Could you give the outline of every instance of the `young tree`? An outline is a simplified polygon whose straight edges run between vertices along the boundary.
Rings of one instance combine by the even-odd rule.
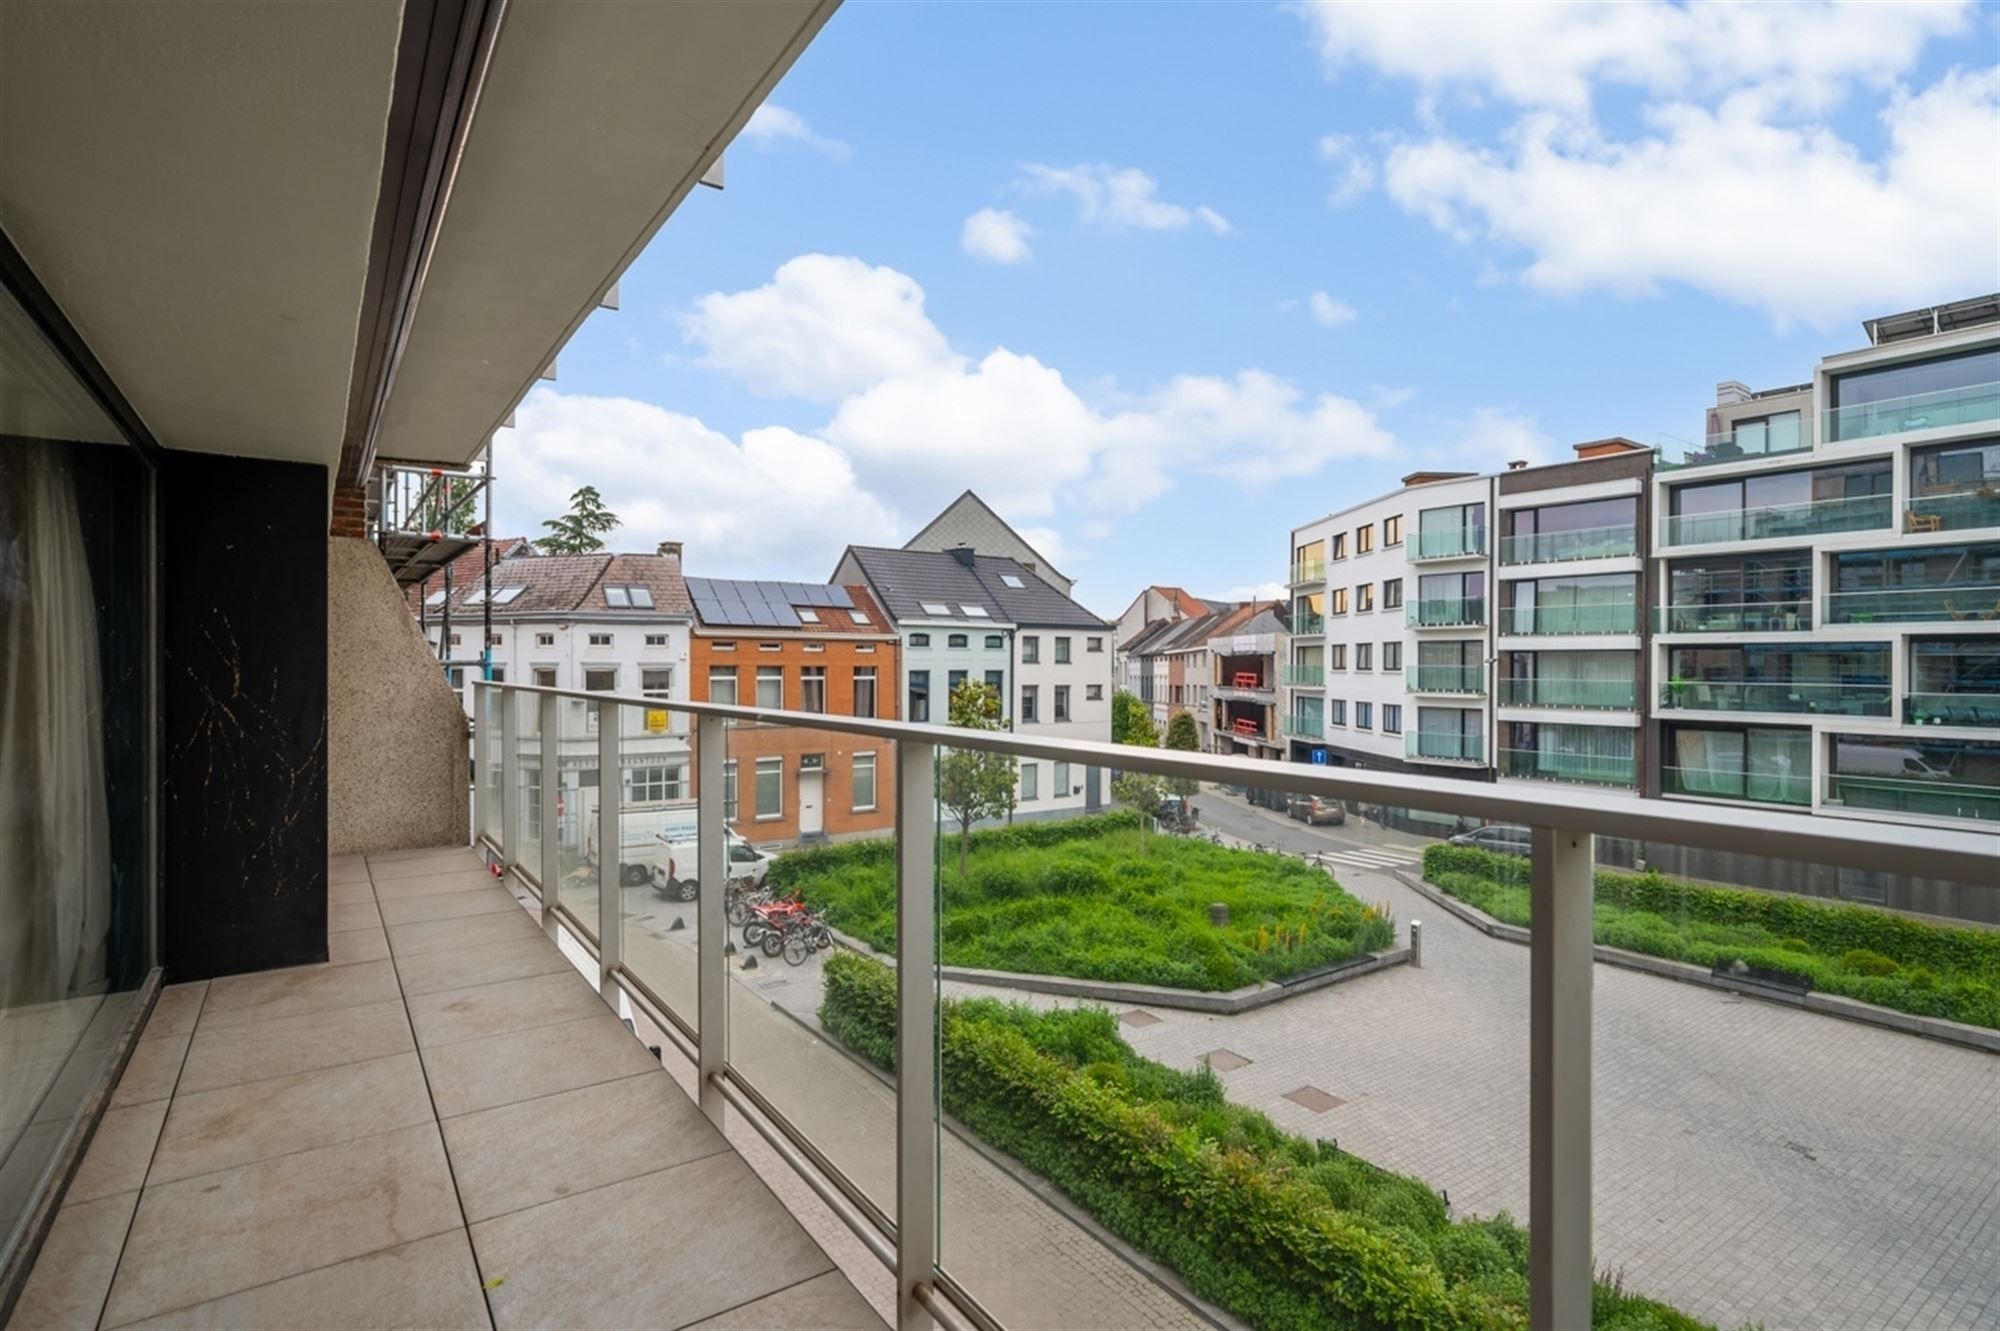
[[[544,521],[543,525],[551,533],[535,542],[546,554],[584,554],[602,549],[605,543],[602,537],[615,530],[620,524],[617,516],[604,507],[598,491],[593,486],[584,486],[571,495],[571,510],[559,519]]]
[[[1134,744],[1146,747],[1157,747],[1157,728],[1152,718],[1149,706],[1134,693],[1121,689],[1114,692],[1112,714],[1112,740],[1118,744]]]
[[[1164,746],[1172,751],[1199,752],[1199,734],[1196,721],[1191,712],[1184,709],[1175,713],[1170,720]],[[1177,777],[1168,779],[1167,786],[1172,793],[1185,797],[1190,797],[1198,792],[1199,782],[1192,778]]]
[[[979,750],[949,749],[939,755],[937,767],[938,799],[959,826],[959,874],[966,873],[970,830],[977,821],[1012,813],[1016,798],[1016,760],[1009,754]],[[982,681],[967,679],[951,691],[949,698],[949,725],[965,729],[997,731],[1003,729],[999,691]]]

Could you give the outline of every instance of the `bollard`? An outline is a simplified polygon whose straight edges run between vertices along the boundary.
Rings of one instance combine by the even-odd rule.
[[[1229,906],[1225,903],[1211,903],[1208,909],[1209,916],[1212,924],[1218,927],[1226,927],[1229,923]]]
[[[1409,937],[1409,964],[1414,968],[1420,969],[1422,965],[1422,929],[1421,922],[1413,919],[1410,924]]]

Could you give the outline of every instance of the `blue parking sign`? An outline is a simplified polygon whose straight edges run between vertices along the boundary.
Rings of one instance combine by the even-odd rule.
[[[1327,751],[1322,748],[1315,748],[1310,751],[1310,762],[1314,765],[1327,765]]]

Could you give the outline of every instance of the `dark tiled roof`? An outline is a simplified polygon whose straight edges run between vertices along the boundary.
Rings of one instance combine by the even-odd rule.
[[[1172,620],[1155,620],[1149,622],[1119,647],[1121,651],[1132,654],[1149,654],[1157,643],[1165,639],[1168,633],[1184,621]]]
[[[512,557],[494,564],[492,579],[496,602],[493,608],[495,620],[534,614],[586,614],[594,617],[643,619],[691,615],[691,606],[677,556],[669,554],[634,554],[534,555],[516,546]],[[453,615],[479,616],[483,580],[476,561],[472,573],[461,581],[455,571],[452,604]],[[604,598],[605,585],[646,587],[654,603],[651,609],[612,608]],[[521,588],[519,595],[501,602],[501,595],[508,589]],[[435,617],[441,606],[427,605],[426,613]],[[441,580],[433,578],[430,592],[441,590]]]
[[[655,611],[681,615],[692,614],[692,607],[678,554],[616,554],[598,585],[592,588],[578,609],[613,614],[630,613],[642,615],[644,611],[627,611],[612,607],[604,600],[604,586],[643,586],[651,592]]]
[[[969,623],[992,622],[1007,624],[1009,618],[978,575],[949,553],[856,546],[849,549],[885,609],[897,620],[950,618]],[[942,616],[922,609],[925,602],[950,606],[950,613]],[[963,607],[970,605],[986,610],[985,618],[963,614]],[[1006,560],[1024,579],[1034,577]]]
[[[1025,627],[1070,627],[1103,629],[1109,627],[1106,621],[1069,598],[1013,559],[976,554],[973,570],[1008,620]],[[1010,577],[1023,584],[1018,588],[1007,584]],[[945,557],[956,563],[956,556],[947,553]]]
[[[483,546],[477,546],[450,562],[454,591],[481,584],[486,554]],[[532,553],[526,538],[520,537],[495,538],[492,542],[492,555],[496,571],[503,560]],[[442,590],[444,582],[441,569],[429,579],[428,584],[414,584],[404,589],[406,603],[414,615],[425,596]]]

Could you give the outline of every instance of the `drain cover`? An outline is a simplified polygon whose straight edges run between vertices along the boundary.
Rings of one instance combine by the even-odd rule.
[[[1218,1072],[1227,1072],[1249,1065],[1252,1060],[1224,1048],[1215,1050],[1201,1056],[1201,1060]]]
[[[1127,1025],[1140,1028],[1148,1027],[1160,1023],[1161,1019],[1146,1010],[1136,1008],[1120,1014],[1120,1021]]]
[[[1343,1105],[1345,1101],[1318,1088],[1308,1085],[1286,1093],[1281,1097],[1316,1113],[1321,1113]]]

